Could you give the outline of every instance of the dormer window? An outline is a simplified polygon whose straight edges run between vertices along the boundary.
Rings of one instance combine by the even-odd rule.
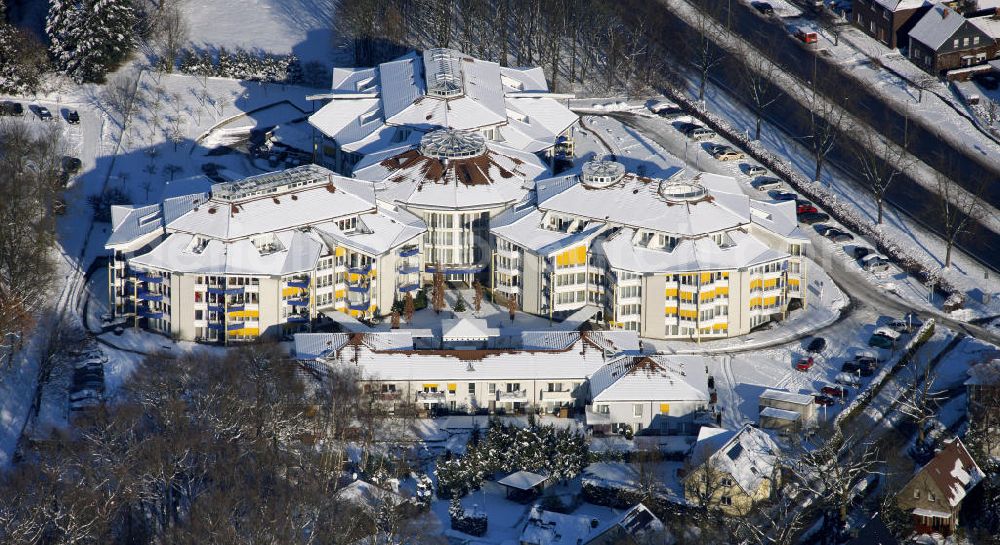
[[[259,253],[263,256],[283,251],[285,250],[284,246],[273,233],[269,233],[253,237],[252,242]]]

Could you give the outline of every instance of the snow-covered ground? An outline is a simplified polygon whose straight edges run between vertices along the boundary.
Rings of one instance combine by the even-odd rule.
[[[336,0],[180,0],[187,17],[190,41],[196,47],[209,49],[228,48],[239,48],[264,51],[276,54],[294,54],[304,62],[317,61],[327,67],[344,63],[349,56],[346,45],[337,32]]]

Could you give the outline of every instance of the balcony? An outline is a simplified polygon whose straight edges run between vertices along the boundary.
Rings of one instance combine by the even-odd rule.
[[[163,280],[163,278],[158,276],[153,276],[146,273],[137,273],[136,278],[141,282],[147,283],[160,284]]]
[[[294,323],[305,323],[309,321],[309,317],[307,315],[293,314],[287,317],[287,322]]]
[[[371,305],[370,300],[362,300],[364,301],[352,302],[348,301],[348,308],[352,310],[359,311],[368,311]]]
[[[369,264],[359,267],[348,267],[348,272],[352,274],[365,275],[369,274],[373,268],[373,264],[369,263]]]
[[[422,403],[443,403],[445,400],[445,392],[425,392],[421,391],[416,393],[416,401]]]
[[[399,256],[404,258],[409,257],[415,256],[419,254],[419,247],[410,247],[408,248],[404,248],[399,251]]]
[[[144,301],[151,301],[158,302],[163,300],[163,295],[161,294],[154,293],[143,290],[139,290],[136,294],[137,299]]]
[[[508,392],[498,392],[498,401],[505,402],[528,402],[528,392],[525,390],[515,390]]]
[[[307,289],[310,283],[309,280],[291,280],[287,282],[287,286],[293,288]]]
[[[399,274],[413,274],[419,272],[419,267],[415,265],[403,265],[405,266],[400,266],[398,270]]]
[[[399,292],[406,293],[413,292],[419,289],[419,285],[416,283],[411,283],[409,284],[405,284],[399,287]]]
[[[233,312],[240,312],[244,310],[246,308],[244,304],[240,304],[236,305],[232,305],[228,306],[228,312],[232,313]]]
[[[285,300],[286,304],[296,307],[307,306],[309,305],[309,297],[301,297],[299,298],[294,298]]]
[[[573,399],[572,392],[568,390],[558,391],[548,391],[542,390],[539,399],[543,401],[556,402],[572,401]]]
[[[141,308],[138,314],[139,318],[156,319],[162,319],[164,314],[163,312],[155,311],[143,310]]]
[[[240,295],[244,293],[244,287],[226,288],[224,287],[215,286],[207,288],[208,293],[218,295]]]
[[[381,401],[397,401],[402,398],[401,393],[393,391],[394,392],[380,392],[376,393],[377,398]]]
[[[366,294],[370,291],[369,286],[361,286],[350,285],[347,290],[352,293],[359,293]]]
[[[207,309],[211,312],[223,313],[225,309],[224,310],[224,306],[220,305],[211,305],[211,304],[207,306]]]
[[[241,322],[237,322],[235,323],[230,323],[226,325],[226,330],[229,331],[239,330],[244,328],[245,324]]]
[[[483,266],[475,264],[453,264],[443,265],[439,267],[428,263],[425,267],[425,272],[430,273],[435,273],[440,272],[447,275],[460,274],[477,274],[485,269]]]

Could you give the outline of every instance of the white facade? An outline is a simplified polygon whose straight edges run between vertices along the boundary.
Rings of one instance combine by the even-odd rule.
[[[109,295],[115,315],[132,318],[135,325],[181,339],[223,343],[254,340],[265,335],[277,337],[308,329],[321,313],[346,312],[359,317],[370,316],[379,309],[388,310],[394,298],[419,287],[421,221],[404,211],[377,205],[369,185],[336,175],[323,168],[312,165],[211,186],[211,191],[167,199],[159,205],[113,208],[113,230],[105,247],[111,251]]]
[[[537,182],[534,196],[495,219],[491,229],[499,258],[493,281],[501,293],[518,298],[521,309],[538,314],[569,313],[587,304],[599,306],[604,320],[611,328],[637,331],[644,337],[700,340],[741,335],[785,312],[793,298],[805,303],[805,269],[803,263],[808,240],[798,227],[794,202],[778,203],[755,201],[743,194],[734,178],[703,173],[691,178],[656,180],[627,173],[621,164],[604,161],[587,163],[580,172]]]

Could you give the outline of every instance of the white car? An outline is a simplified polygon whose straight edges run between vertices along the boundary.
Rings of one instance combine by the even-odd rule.
[[[848,386],[859,387],[861,382],[860,378],[856,375],[852,373],[840,372],[835,378],[835,382],[839,384]]]
[[[749,176],[759,176],[763,175],[767,173],[767,169],[759,165],[749,164],[745,166],[745,173]]]
[[[778,189],[782,188],[782,183],[780,179],[771,177],[762,176],[752,181],[750,185],[755,189],[762,191],[766,191]]]
[[[700,141],[707,140],[716,136],[716,133],[713,131],[704,127],[699,126],[691,129],[687,132],[687,136],[692,139],[696,141]]]
[[[901,333],[887,326],[883,326],[875,329],[873,334],[882,336],[887,337],[891,339],[896,340],[901,336]]]

